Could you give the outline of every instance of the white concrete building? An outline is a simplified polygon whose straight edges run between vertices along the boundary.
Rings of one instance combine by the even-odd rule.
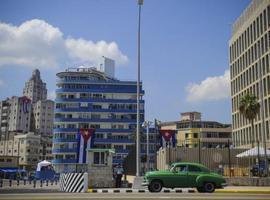
[[[31,101],[29,98],[25,97],[19,97],[13,96],[8,101],[10,106],[9,106],[8,125],[8,131],[14,131],[25,132],[29,132],[30,128],[31,109]]]
[[[34,132],[30,132],[26,134],[23,134],[19,133],[19,134],[14,136],[14,139],[8,140],[4,140],[0,141],[0,156],[10,156],[19,157],[19,166],[20,168],[31,169],[35,169],[38,162],[46,159],[47,160],[51,160],[52,158],[51,147],[52,149],[52,142],[51,138],[47,137],[42,137],[39,135],[32,133]]]
[[[262,142],[265,137],[267,141],[270,141],[270,134],[269,130],[270,126],[270,66],[269,62],[270,56],[270,0],[253,0],[250,4],[232,26],[232,35],[229,43],[231,83],[232,109],[232,135],[234,143],[237,147],[251,147],[253,142]],[[239,111],[239,106],[240,98],[248,93],[254,94],[259,100],[261,107],[260,113],[256,118],[254,122],[255,130],[252,132],[250,122],[241,115]]]

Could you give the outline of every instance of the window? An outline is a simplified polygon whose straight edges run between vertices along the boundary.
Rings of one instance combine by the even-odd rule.
[[[187,166],[185,165],[178,165],[180,166],[175,166],[174,169],[175,172],[186,172],[187,170]]]
[[[107,164],[105,157],[105,153],[103,152],[94,152],[94,164],[97,165],[102,165]]]
[[[191,172],[201,172],[202,170],[198,167],[193,165],[189,165],[188,167],[188,171]]]

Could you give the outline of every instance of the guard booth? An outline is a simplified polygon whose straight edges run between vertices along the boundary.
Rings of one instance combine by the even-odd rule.
[[[88,167],[88,187],[91,188],[109,188],[114,187],[115,183],[114,179],[113,178],[113,155],[115,154],[115,150],[113,149],[100,149],[90,148],[92,149],[87,149]]]

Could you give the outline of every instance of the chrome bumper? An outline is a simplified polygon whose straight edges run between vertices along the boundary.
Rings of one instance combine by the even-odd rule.
[[[149,184],[149,182],[144,182],[146,181],[142,182],[142,184],[140,185],[144,186],[148,186]]]

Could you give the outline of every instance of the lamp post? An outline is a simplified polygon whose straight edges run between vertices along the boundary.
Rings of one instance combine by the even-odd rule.
[[[140,29],[141,11],[141,7],[143,4],[143,0],[138,0],[139,11],[138,22],[138,55],[137,78],[137,123],[136,140],[136,175],[137,177],[140,176]]]

